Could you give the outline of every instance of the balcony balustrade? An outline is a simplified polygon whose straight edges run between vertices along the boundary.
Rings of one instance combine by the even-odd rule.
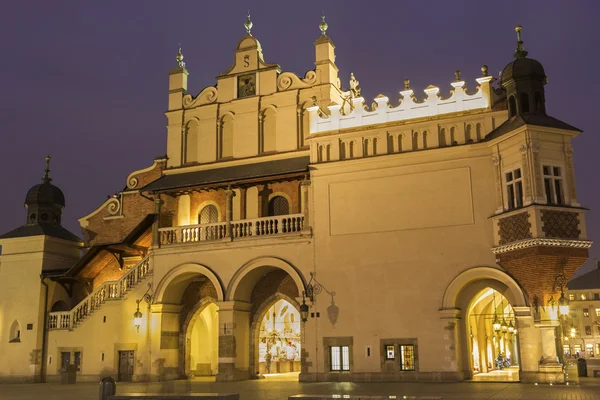
[[[290,215],[284,215],[217,223],[192,225],[163,228],[159,229],[160,244],[165,245],[206,242],[215,241],[225,239],[233,240],[242,238],[283,235],[301,233],[304,227],[304,214],[292,214]],[[228,234],[228,226],[230,229]]]

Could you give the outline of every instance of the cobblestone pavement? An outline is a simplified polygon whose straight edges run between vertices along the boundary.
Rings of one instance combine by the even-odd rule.
[[[321,394],[378,394],[395,395],[400,399],[404,396],[440,396],[444,399],[476,399],[511,400],[515,399],[534,400],[552,400],[556,399],[575,400],[600,400],[600,379],[587,378],[578,385],[565,386],[533,385],[514,383],[416,383],[308,383],[260,380],[226,383],[183,381],[156,383],[117,383],[117,393],[145,392],[154,393],[216,392],[240,393],[240,400],[286,400],[289,395],[304,393]],[[0,385],[0,400],[42,400],[96,400],[98,396],[98,383],[79,383],[75,385],[50,384],[26,384]]]

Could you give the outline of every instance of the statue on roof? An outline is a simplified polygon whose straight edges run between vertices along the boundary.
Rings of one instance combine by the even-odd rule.
[[[352,98],[360,97],[361,95],[361,89],[359,85],[359,81],[356,79],[353,73],[351,73],[350,78],[349,85],[350,83],[350,89],[349,91]]]

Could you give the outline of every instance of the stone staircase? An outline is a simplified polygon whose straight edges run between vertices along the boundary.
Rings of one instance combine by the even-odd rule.
[[[136,286],[152,273],[151,266],[149,262],[149,256],[145,256],[141,261],[128,271],[117,281],[113,281],[105,282],[78,304],[71,311],[61,312],[49,312],[47,322],[49,330],[73,330],[97,310],[108,300],[112,300],[123,299],[126,293]]]

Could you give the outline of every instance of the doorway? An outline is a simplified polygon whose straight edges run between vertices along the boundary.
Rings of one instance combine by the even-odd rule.
[[[118,377],[118,381],[123,382],[131,382],[133,377],[134,371],[134,351],[119,351],[119,360]]]

